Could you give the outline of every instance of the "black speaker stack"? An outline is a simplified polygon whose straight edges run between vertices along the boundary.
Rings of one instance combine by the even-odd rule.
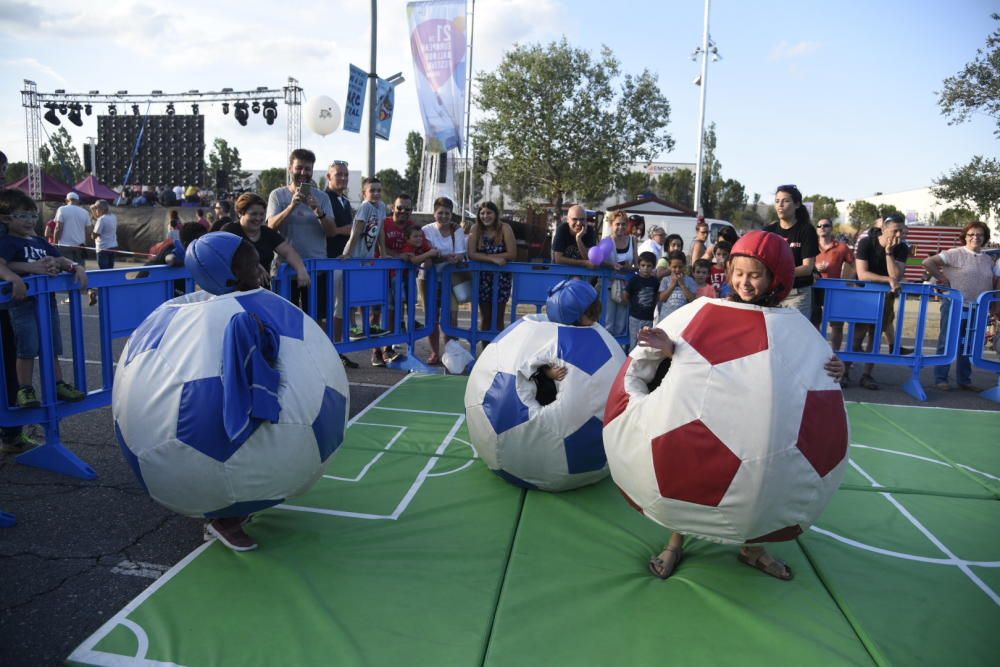
[[[97,175],[102,182],[111,185],[121,184],[128,169],[139,132],[145,122],[146,126],[139,152],[135,159],[129,183],[154,186],[201,185],[204,181],[204,115],[165,115],[155,116],[117,115],[98,117],[98,144],[96,149]]]

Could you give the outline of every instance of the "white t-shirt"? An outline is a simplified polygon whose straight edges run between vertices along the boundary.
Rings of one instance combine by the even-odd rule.
[[[58,208],[54,219],[62,224],[62,232],[57,245],[80,246],[86,243],[86,228],[92,224],[89,212],[80,206],[67,204]]]
[[[997,269],[991,257],[983,252],[975,253],[966,247],[962,246],[943,251],[938,257],[944,265],[943,272],[952,287],[960,291],[966,304],[975,302],[981,293],[992,290],[993,278]]]
[[[364,201],[359,207],[354,216],[354,225],[348,243],[348,248],[353,244],[350,256],[354,258],[370,258],[374,257],[387,214],[387,208],[385,203],[381,201],[375,203]]]
[[[111,249],[118,247],[117,238],[117,217],[113,214],[109,213],[98,218],[94,225],[95,241],[96,249],[98,252]]]
[[[664,251],[663,246],[652,239],[647,239],[638,247],[637,255],[647,251],[653,253],[656,257],[658,262],[662,256]]]
[[[441,255],[449,255],[456,254],[464,256],[467,252],[467,238],[460,227],[456,227],[450,236],[444,236],[436,223],[429,223],[421,228],[425,237],[433,248],[437,249]]]

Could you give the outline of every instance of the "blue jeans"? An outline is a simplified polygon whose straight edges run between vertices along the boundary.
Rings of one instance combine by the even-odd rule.
[[[966,335],[968,320],[963,318],[960,328],[959,354],[956,359],[957,384],[962,385],[971,385],[971,357],[962,355],[961,339]],[[950,305],[950,300],[942,300],[941,309],[939,338],[937,348],[937,354],[944,354],[946,335],[949,323]],[[935,383],[948,383],[949,365],[934,366],[934,375]]]
[[[39,297],[31,297],[19,302],[13,302],[9,311],[15,336],[17,359],[32,359],[38,357],[40,349],[39,330],[36,310]],[[48,301],[50,309],[53,349],[56,356],[62,355],[63,351],[58,311],[54,294],[40,295],[41,299]]]
[[[110,269],[114,268],[115,262],[115,254],[110,251],[101,251],[97,253],[97,258],[98,268],[103,270],[106,269]]]
[[[628,332],[628,305],[623,303],[618,303],[612,300],[609,295],[608,302],[608,307],[605,319],[605,327],[612,336],[617,337],[624,335]]]

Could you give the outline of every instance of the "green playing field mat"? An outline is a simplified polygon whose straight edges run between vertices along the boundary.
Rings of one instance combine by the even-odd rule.
[[[1000,650],[1000,413],[851,404],[852,460],[844,484],[817,525],[798,540],[772,547],[797,574],[792,582],[780,582],[737,563],[736,549],[690,539],[675,575],[665,582],[648,575],[645,562],[661,547],[667,532],[628,507],[610,481],[563,494],[522,491],[490,473],[469,446],[463,411],[464,377],[410,376],[355,417],[327,475],[307,495],[256,516],[248,529],[262,545],[257,551],[237,555],[213,541],[196,550],[85,641],[69,658],[73,664],[140,665],[400,665],[457,666],[729,664],[754,665],[994,665]]]

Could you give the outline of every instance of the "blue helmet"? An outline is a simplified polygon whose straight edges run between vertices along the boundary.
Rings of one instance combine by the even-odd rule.
[[[575,325],[586,310],[598,297],[596,289],[585,280],[573,279],[568,279],[560,282],[550,289],[548,298],[546,302],[546,311],[549,320],[560,324]]]
[[[241,237],[228,232],[211,232],[196,239],[188,246],[184,259],[185,266],[191,274],[197,284],[210,293],[219,295],[231,292],[236,288],[237,280],[232,271],[233,256],[243,241]]]

